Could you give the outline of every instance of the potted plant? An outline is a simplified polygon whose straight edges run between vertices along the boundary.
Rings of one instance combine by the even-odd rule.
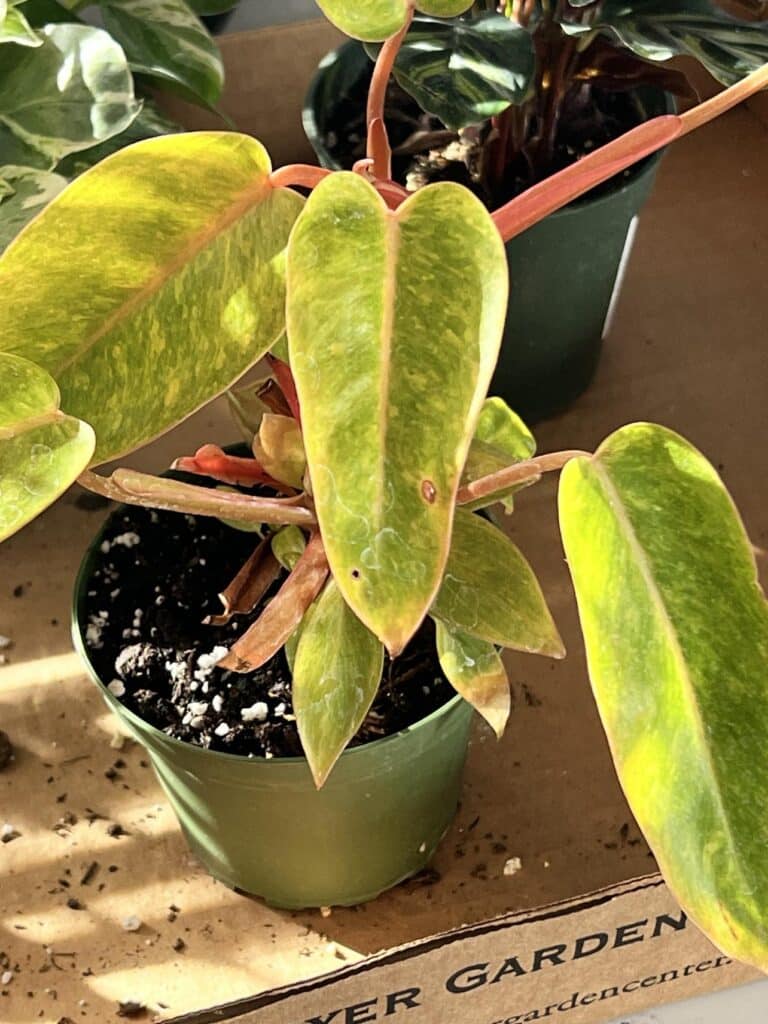
[[[673,3],[566,0],[555,2],[482,0],[454,21],[417,13],[395,62],[385,115],[393,139],[395,178],[412,190],[432,181],[455,180],[474,190],[492,212],[508,200],[644,120],[673,110],[673,96],[691,98],[696,95],[685,73],[667,62],[680,54],[690,57],[727,86],[768,60],[768,34],[765,23],[736,19],[708,0],[679,0]],[[593,376],[619,294],[642,206],[651,192],[661,157],[658,152],[507,243],[508,263],[514,276],[505,337],[492,389],[531,422],[561,410],[585,389]],[[304,115],[305,129],[324,167],[349,168],[365,151],[365,126],[358,97],[365,95],[374,69],[360,42],[348,42],[322,62],[308,92]],[[741,3],[745,15],[760,9],[761,4]],[[351,34],[370,39],[350,24],[339,22]],[[372,57],[377,44],[366,44]],[[319,5],[333,13],[333,3]]]
[[[157,88],[175,90],[198,104],[214,108],[221,95],[224,73],[220,53],[199,15],[219,14],[236,5],[236,0],[169,0],[162,4],[116,0],[1,0],[0,11],[0,252],[29,220],[75,176],[116,150],[141,139],[181,130],[159,112],[152,99]],[[94,10],[102,17],[103,29],[83,20]]]
[[[286,906],[355,902],[423,866],[454,813],[471,705],[501,733],[510,708],[500,648],[508,646],[557,657],[563,649],[533,573],[501,528],[477,512],[564,466],[559,499],[562,532],[581,612],[594,690],[626,794],[674,893],[696,922],[731,956],[766,966],[768,881],[765,864],[768,613],[743,525],[715,470],[688,442],[662,427],[635,423],[610,436],[594,454],[566,451],[536,456],[530,431],[504,403],[485,397],[501,342],[508,288],[502,241],[767,84],[768,67],[685,115],[662,117],[636,129],[508,203],[493,218],[469,189],[441,182],[409,196],[388,177],[390,151],[381,115],[382,94],[410,9],[391,0],[400,23],[382,48],[370,102],[370,154],[353,173],[290,165],[273,172],[261,144],[243,135],[216,132],[160,137],[120,150],[78,178],[25,229],[0,259],[0,288],[8,298],[0,328],[0,537],[12,534],[74,481],[121,503],[87,556],[76,593],[74,637],[106,699],[147,749],[193,848],[220,879]],[[267,352],[270,377],[233,393],[233,407],[252,444],[246,456],[207,445],[176,463],[186,478],[115,469],[107,478],[92,469],[148,442],[229,386]],[[351,16],[357,6],[337,0],[337,16]],[[313,189],[306,203],[291,186]]]

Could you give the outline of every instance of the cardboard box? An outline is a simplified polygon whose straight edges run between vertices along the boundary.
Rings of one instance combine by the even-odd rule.
[[[80,556],[105,513],[91,510],[76,489],[0,550],[0,633],[13,638],[7,665],[0,667],[0,723],[16,745],[16,762],[0,776],[0,818],[17,826],[21,838],[0,847],[0,949],[19,970],[0,998],[0,1021],[113,1020],[118,999],[144,1002],[161,1018],[187,1024],[356,1024],[389,1019],[414,1024],[520,1024],[544,1019],[589,1024],[753,979],[757,973],[722,957],[682,914],[662,881],[619,789],[589,688],[573,598],[556,527],[555,479],[523,493],[509,530],[538,571],[570,653],[564,662],[509,655],[516,710],[501,744],[478,722],[471,748],[461,808],[429,871],[361,908],[286,913],[231,892],[209,878],[191,857],[139,747],[110,748],[116,727],[72,653],[68,637],[69,596]],[[651,419],[683,432],[719,466],[758,549],[768,548],[768,495],[763,442],[768,421],[768,311],[766,305],[768,135],[756,109],[742,108],[675,145],[665,160],[655,194],[644,213],[611,336],[595,383],[569,412],[536,428],[540,450],[594,446],[615,427],[636,419]],[[320,22],[250,33],[222,41],[231,77],[224,108],[268,143],[277,163],[306,156],[298,117],[305,85],[318,58],[339,37]],[[224,443],[236,437],[220,401],[126,462],[156,471],[208,439]],[[135,934],[121,925],[130,914],[144,922]],[[128,834],[115,838],[107,833],[108,822],[119,822]],[[103,773],[118,759],[123,763],[115,780]],[[98,874],[82,883],[93,862]]]

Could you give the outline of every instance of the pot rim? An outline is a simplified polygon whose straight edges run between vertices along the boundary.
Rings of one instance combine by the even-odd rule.
[[[302,122],[305,133],[313,148],[322,151],[323,159],[336,163],[323,141],[315,113],[316,100],[325,69],[340,59],[343,54],[363,46],[358,40],[349,39],[327,53],[317,65],[304,98],[302,109]],[[664,147],[632,166],[628,175],[598,196],[591,196],[589,192],[548,215],[546,219],[573,216],[585,209],[591,209],[610,201],[636,184],[638,180],[654,172],[668,148]],[[666,114],[675,114],[678,106],[673,96],[668,92],[657,89],[658,94],[664,98]],[[633,96],[644,90],[653,89],[653,86],[641,86],[630,91]],[[488,210],[492,214],[496,211]]]
[[[91,573],[91,565],[108,525],[113,518],[133,507],[125,504],[117,504],[110,512],[87,547],[79,566],[73,591],[71,610],[71,636],[75,649],[83,661],[88,673],[114,712],[139,726],[143,730],[147,730],[160,742],[233,763],[278,766],[308,764],[306,756],[277,757],[269,758],[259,755],[248,756],[213,750],[170,736],[142,718],[123,704],[110,692],[93,665],[85,644],[81,627],[81,606]],[[458,693],[428,715],[402,730],[385,737],[344,750],[338,760],[348,759],[403,739],[456,709],[459,704],[465,703],[464,698]]]

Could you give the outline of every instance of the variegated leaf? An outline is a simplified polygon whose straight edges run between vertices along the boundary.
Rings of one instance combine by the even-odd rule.
[[[203,24],[184,0],[100,0],[105,26],[124,49],[134,71],[180,86],[211,106],[220,99],[224,75],[223,64],[218,48]]]
[[[503,662],[495,646],[488,642],[451,628],[436,619],[436,642],[440,665],[444,674],[456,691],[477,710],[493,729],[499,739],[503,735],[511,708],[511,697],[509,681]]]
[[[270,475],[281,482],[300,489],[306,465],[306,459],[301,430],[297,422],[293,417],[267,412],[261,418],[258,434],[254,438],[252,446],[255,457]]]
[[[294,525],[290,525],[282,528],[271,536],[271,550],[278,561],[285,569],[292,571],[298,562],[306,547],[306,541],[302,530]]]
[[[8,184],[11,194],[5,199],[0,207],[0,251],[1,253],[25,225],[35,216],[57,195],[67,186],[67,180],[59,174],[27,167],[9,166],[1,166],[0,171],[0,181]]]
[[[340,590],[354,612],[394,654],[402,650],[423,619],[439,587],[449,547],[455,495],[473,431],[497,357],[506,306],[507,276],[503,246],[487,211],[467,189],[448,183],[427,187],[408,199],[393,214],[361,175],[338,172],[318,185],[293,230],[288,255],[288,330],[291,364],[297,387],[312,489],[329,561]]]
[[[40,29],[42,45],[36,48],[11,46],[3,47],[0,65],[0,152],[4,163],[50,170],[64,155],[90,147],[123,131],[139,113],[141,106],[134,96],[132,79],[125,55],[119,45],[104,30],[79,24],[53,24]]]
[[[0,292],[5,298],[0,327],[0,350],[23,354],[45,368],[58,381],[67,410],[93,424],[98,439],[95,462],[105,461],[136,448],[172,426],[228,387],[273,344],[284,328],[284,248],[303,200],[294,192],[269,186],[269,157],[256,139],[230,132],[203,132],[150,139],[118,152],[77,179],[17,238],[0,258]]]
[[[337,760],[364,720],[377,692],[383,668],[384,650],[381,644],[348,607],[332,578],[304,617],[294,663],[292,689],[293,707],[302,744],[318,789],[323,785]]]
[[[513,542],[496,527],[478,515],[457,508],[449,558],[440,590],[431,610],[432,615],[451,627],[500,646],[560,658],[565,652],[538,582],[530,566]]]
[[[318,5],[328,18],[347,35],[366,41],[381,41],[396,33],[405,25],[410,4],[408,0],[317,0]],[[465,12],[472,6],[472,0],[416,0],[415,7],[421,13],[443,17],[453,17]]]
[[[52,378],[43,370],[23,358],[0,353],[0,540],[6,539],[45,509],[70,486],[87,464],[93,451],[95,442],[93,430],[86,424],[60,411],[58,389]]]
[[[0,44],[7,43],[30,47],[37,47],[43,44],[40,36],[30,25],[20,7],[22,0],[0,0]]]
[[[641,423],[622,428],[606,440],[593,457],[573,460],[563,471],[560,490],[560,521],[586,643],[590,677],[624,791],[675,898],[706,935],[728,955],[768,971],[768,871],[765,854],[768,838],[768,605],[758,583],[753,550],[732,501],[712,465],[684,439],[663,427]]]

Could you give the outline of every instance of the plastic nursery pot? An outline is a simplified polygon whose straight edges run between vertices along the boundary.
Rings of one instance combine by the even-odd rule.
[[[263,897],[269,904],[290,909],[363,903],[425,867],[454,817],[458,802],[473,709],[458,696],[432,714],[398,734],[344,752],[322,790],[317,791],[304,758],[251,758],[215,752],[173,739],[125,708],[108,690],[91,663],[83,639],[86,619],[85,596],[109,519],[85,554],[76,582],[73,611],[73,640],[103,698],[136,740],[144,746],[192,850],[215,878],[232,888]],[[112,517],[126,510],[118,506]]]
[[[604,339],[608,334],[637,228],[639,214],[652,189],[663,153],[657,153],[595,193],[590,193],[539,223],[506,244],[511,286],[503,344],[490,393],[501,397],[530,423],[563,410],[586,389],[595,374]],[[328,147],[328,134],[339,136],[339,121],[347,112],[354,97],[364,94],[373,66],[359,42],[348,42],[324,58],[312,81],[305,102],[303,117],[304,129],[323,167],[341,169],[341,163]],[[634,95],[645,119],[674,110],[671,99],[653,89],[638,89]]]

